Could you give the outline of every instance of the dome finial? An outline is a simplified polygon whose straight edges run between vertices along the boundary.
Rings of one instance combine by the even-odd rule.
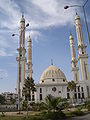
[[[22,18],[24,18],[24,12],[22,12]]]
[[[76,15],[78,15],[77,10],[78,9],[75,9],[76,13]]]
[[[51,59],[51,65],[53,65],[53,59]]]

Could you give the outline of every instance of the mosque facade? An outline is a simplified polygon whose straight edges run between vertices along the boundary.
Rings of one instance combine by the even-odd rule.
[[[88,98],[90,97],[90,76],[88,66],[88,55],[86,52],[86,45],[85,47],[83,36],[81,22],[80,18],[78,14],[76,14],[75,18],[76,32],[77,36],[77,40],[78,48],[77,47],[78,53],[78,59],[76,59],[76,54],[75,50],[74,39],[72,34],[70,34],[69,41],[70,43],[71,59],[72,70],[73,80],[76,84],[76,87],[74,91],[74,97],[73,95],[74,102],[83,102]],[[68,81],[64,73],[57,67],[52,64],[42,73],[39,83],[35,85],[36,89],[36,92],[32,92],[31,97],[31,101],[40,102],[44,101],[47,95],[51,94],[51,95],[56,97],[67,98],[69,101],[70,99],[70,92],[68,88]],[[22,89],[24,84],[25,78],[25,64],[27,61],[27,77],[31,78],[32,76],[32,41],[29,35],[27,45],[27,60],[26,62],[25,53],[26,52],[25,45],[25,29],[24,31],[25,25],[25,20],[23,16],[22,17],[20,22],[21,30],[23,30],[19,32],[19,45],[18,52],[19,50],[19,55],[17,58],[17,94],[20,86],[20,96],[22,96]],[[79,69],[77,65],[77,63],[78,61],[80,65],[81,79],[80,81],[79,79]],[[19,83],[20,81],[20,85]]]

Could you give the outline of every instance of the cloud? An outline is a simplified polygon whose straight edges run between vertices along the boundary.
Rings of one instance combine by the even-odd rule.
[[[1,18],[0,23],[0,28],[8,28],[6,29],[10,28],[8,29],[13,29],[17,27],[18,25],[18,18],[20,17],[20,13],[19,8],[17,4],[14,3],[16,2],[12,3],[14,2],[10,0],[6,1],[8,0],[2,0],[4,1],[0,0],[0,8],[1,16],[0,14]]]
[[[5,37],[8,36],[8,33],[6,34],[5,32],[4,34],[1,34],[1,36],[0,36],[0,56],[5,57],[5,56],[12,56],[16,54],[16,48],[14,47],[16,45],[16,42],[14,40],[10,40],[10,38],[9,37]],[[5,36],[5,35],[7,35]]]
[[[38,38],[41,37],[41,33],[39,31],[31,30],[30,33],[31,39],[37,41],[38,41]]]
[[[0,48],[3,47],[5,48],[10,47],[5,38],[2,34],[0,37]]]
[[[8,77],[8,73],[7,70],[1,69],[0,70],[0,79],[7,78]]]
[[[34,29],[46,28],[50,26],[58,26],[56,25],[63,26],[68,24],[68,23],[72,24],[74,23],[74,19],[73,19],[75,12],[76,11],[72,9],[64,10],[64,6],[68,4],[76,4],[77,2],[69,0],[67,3],[67,0],[50,0],[52,1],[48,0],[25,0],[21,1],[13,0],[8,0],[8,3],[7,0],[2,0],[4,1],[0,1],[0,11],[2,14],[1,13],[0,27],[3,28],[15,29],[16,28],[19,26],[19,19],[21,15],[21,11],[23,12],[24,10],[25,14],[25,15],[27,19],[28,22],[29,20],[31,24],[31,28]],[[7,3],[7,5],[5,8],[5,4]]]
[[[7,56],[7,53],[5,51],[1,50],[0,51],[0,56]]]
[[[21,12],[24,12],[26,20],[26,24],[28,21],[30,24],[30,33],[32,40],[33,40],[37,41],[41,35],[41,34],[40,30],[45,29],[47,29],[54,26],[57,27],[57,26],[61,27],[66,25],[70,25],[69,26],[74,24],[74,20],[75,10],[71,8],[72,9],[64,10],[64,6],[70,4],[75,4],[80,3],[76,0],[77,1],[69,0],[22,0],[24,1],[20,0],[19,1],[17,0],[0,0],[0,34],[1,32],[2,36],[0,36],[0,48],[4,48],[6,50],[0,49],[0,55],[3,56],[13,55],[13,53],[7,53],[6,47],[7,48],[12,48],[13,52],[14,50],[14,46],[13,48],[12,47],[15,42],[11,42],[8,37],[8,42],[7,40],[7,36],[11,34],[11,32],[14,33],[18,30],[21,14]],[[26,33],[26,40],[28,35],[28,30]],[[16,41],[16,38],[12,38],[15,39]],[[9,32],[6,32],[7,31]]]
[[[7,51],[4,49],[2,50],[1,48],[0,52],[0,56],[4,57],[9,56],[14,56],[16,53],[16,51]]]
[[[27,0],[28,2],[28,6],[27,7],[26,5],[27,12],[28,16],[27,14],[27,19],[30,19],[31,27],[33,29],[39,29],[43,28],[43,29],[47,28],[51,26],[64,26],[68,24],[69,22],[71,26],[73,23],[74,25],[74,22],[75,10],[71,8],[72,9],[64,10],[64,6],[69,4],[70,6],[70,3],[75,4],[77,4],[77,0],[76,2],[74,1],[70,2],[72,1],[70,0],[68,2],[65,0],[50,0],[52,1],[48,0],[31,0],[30,2]],[[33,7],[33,9],[32,7],[30,11],[34,11],[31,13],[28,11],[28,7],[29,6],[31,2]]]

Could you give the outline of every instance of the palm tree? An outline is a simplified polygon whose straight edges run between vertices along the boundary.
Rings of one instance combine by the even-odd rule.
[[[74,81],[70,81],[69,83],[68,81],[68,88],[70,91],[70,95],[71,103],[73,104],[74,95],[74,91],[76,87],[76,83]]]
[[[61,101],[62,103],[62,101],[60,97],[53,97],[52,95],[48,95],[45,100],[47,108],[48,108],[48,111],[52,110],[56,111],[60,103]]]
[[[36,91],[35,84],[33,78],[26,77],[28,78],[26,80],[25,78],[25,83],[23,89],[23,97],[24,95],[26,102],[27,100],[27,117],[28,115],[28,102],[31,98],[31,92],[35,92]]]
[[[48,120],[46,119],[54,120],[58,120],[65,117],[65,114],[60,110],[64,109],[64,104],[66,100],[64,99],[59,98],[61,97],[55,97],[51,95],[48,95],[45,100],[46,108],[46,110],[49,110],[46,112],[49,112],[45,115],[44,113],[44,117],[45,116],[47,117],[44,119]]]

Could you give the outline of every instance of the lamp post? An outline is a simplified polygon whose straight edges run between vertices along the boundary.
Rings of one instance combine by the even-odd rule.
[[[90,46],[90,37],[88,27],[86,16],[85,9],[84,8],[88,1],[89,0],[86,0],[84,4],[82,6],[80,5],[74,5],[68,6],[68,5],[63,8],[66,9],[67,9],[71,7],[77,7],[82,8],[84,16],[84,18],[86,26],[87,33],[89,44]]]
[[[22,52],[21,48],[21,44],[20,43],[19,49],[17,49],[19,52],[19,75],[18,88],[18,110],[20,114],[20,87],[21,75],[21,63],[20,62],[22,54],[20,53]],[[29,26],[29,23],[27,23],[23,30],[21,28],[21,32],[20,36],[17,34],[12,34],[12,36],[14,36],[18,35],[19,37],[19,39],[21,39],[22,34],[26,28],[27,27]],[[20,40],[19,40],[19,41],[20,41]]]

